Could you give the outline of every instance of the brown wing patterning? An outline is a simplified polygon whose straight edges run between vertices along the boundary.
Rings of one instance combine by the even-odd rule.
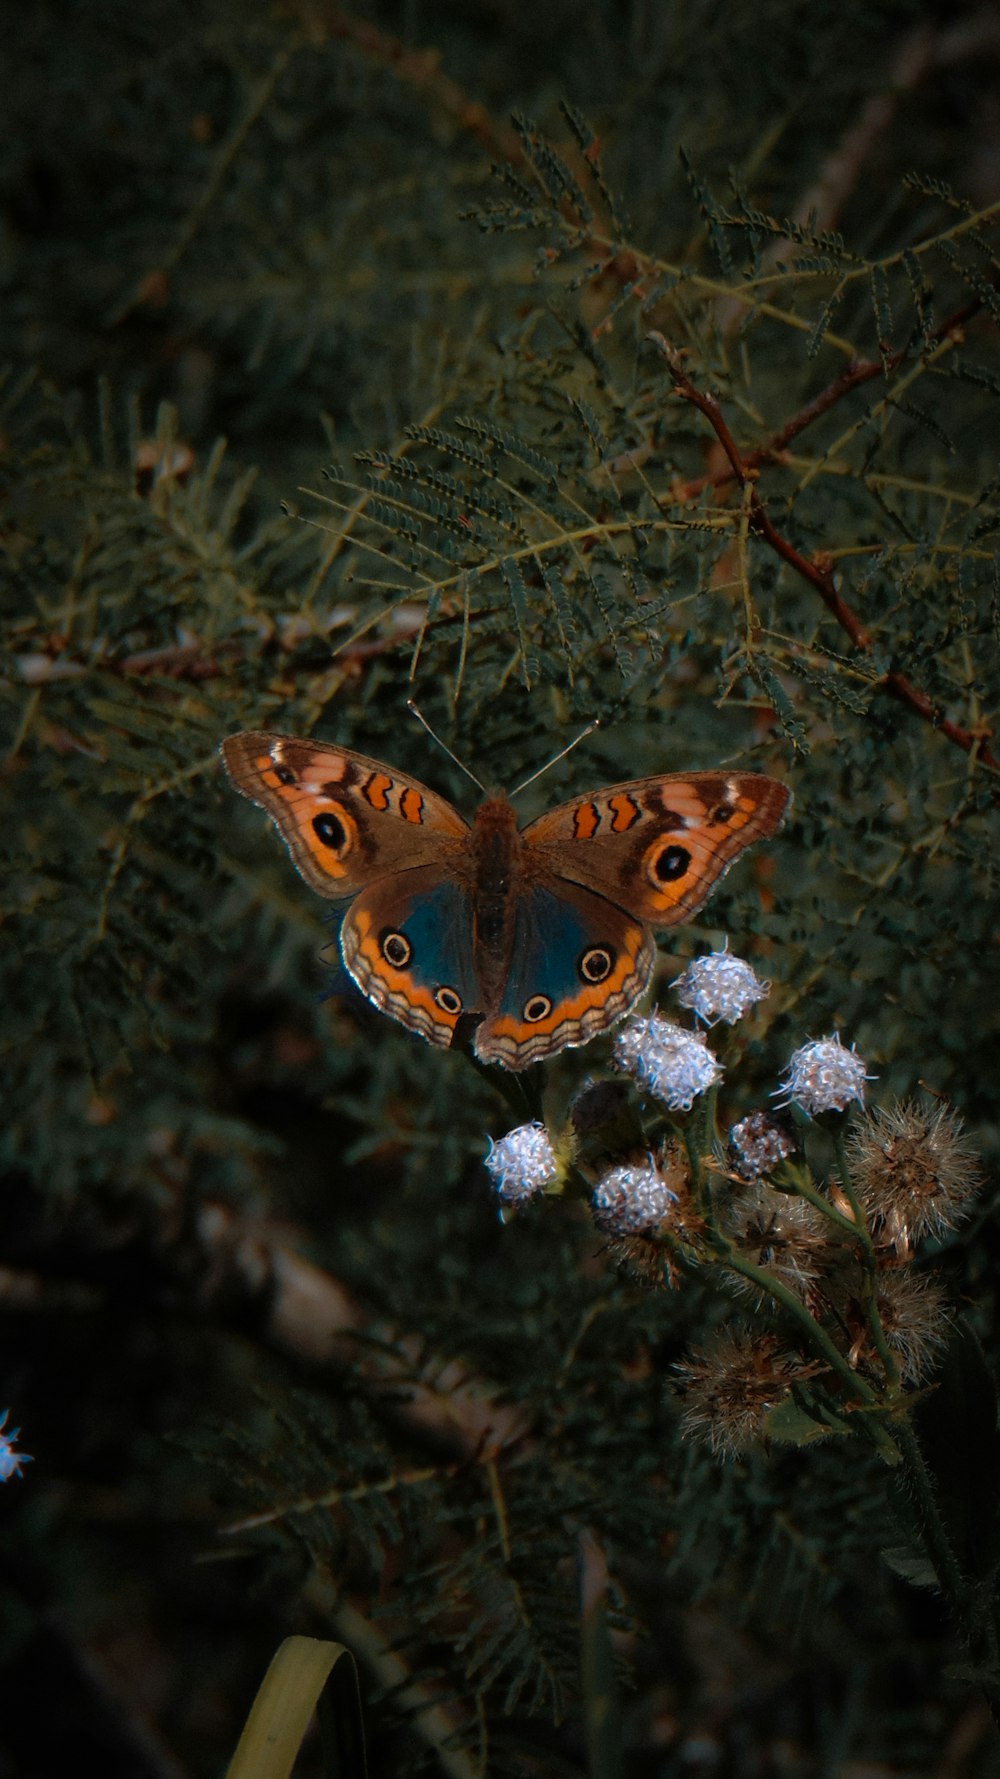
[[[761,774],[734,771],[679,774],[640,780],[606,789],[548,812],[523,830],[525,841],[554,873],[596,890],[654,926],[673,925],[690,917],[704,902],[722,875],[748,846],[776,831],[791,796],[782,782]]]
[[[224,762],[235,787],[270,813],[305,879],[320,893],[331,898],[348,897],[382,874],[439,860],[468,842],[469,826],[446,800],[412,779],[373,760],[332,745],[263,732],[248,732],[228,738],[222,745]]]

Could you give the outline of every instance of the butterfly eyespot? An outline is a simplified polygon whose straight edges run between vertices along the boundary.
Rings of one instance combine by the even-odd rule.
[[[536,1023],[545,1018],[551,1011],[552,1003],[549,998],[541,994],[536,994],[531,997],[523,1008],[523,1018],[529,1023]]]
[[[412,958],[413,949],[409,941],[403,933],[387,929],[380,935],[380,946],[383,958],[394,968],[405,968]]]
[[[278,780],[279,784],[286,786],[297,784],[297,774],[290,768],[283,765],[276,764],[273,768],[274,777]]]
[[[463,1004],[460,996],[457,991],[449,986],[442,985],[436,990],[433,997],[436,1005],[449,1015],[457,1015],[461,1013]]]
[[[577,972],[583,981],[593,984],[600,984],[610,975],[615,963],[615,953],[609,946],[597,946],[589,948],[582,953],[577,964]]]
[[[671,843],[664,846],[657,852],[652,853],[648,862],[648,874],[655,885],[674,882],[686,875],[691,866],[691,855],[687,848]]]
[[[730,821],[736,812],[736,806],[732,804],[720,804],[712,813],[710,818],[711,824],[724,824]]]
[[[342,820],[330,811],[324,811],[313,818],[312,827],[317,839],[326,847],[337,854],[346,851],[349,839],[347,830]]]

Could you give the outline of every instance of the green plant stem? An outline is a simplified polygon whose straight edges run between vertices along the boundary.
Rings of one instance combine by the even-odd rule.
[[[901,1419],[894,1428],[894,1435],[901,1452],[907,1480],[916,1504],[921,1540],[953,1618],[977,1670],[977,1677],[996,1724],[1000,1729],[1000,1640],[990,1600],[980,1599],[977,1589],[964,1573],[954,1551],[936,1500],[933,1481],[916,1434],[909,1420]]]
[[[901,1381],[898,1363],[889,1345],[878,1309],[877,1296],[877,1253],[864,1213],[854,1187],[846,1151],[843,1119],[839,1117],[834,1132],[835,1154],[840,1186],[850,1206],[864,1266],[864,1305],[869,1328],[891,1390],[894,1394],[899,1391]]]
[[[722,1236],[714,1234],[714,1244],[720,1264],[751,1281],[794,1319],[810,1347],[837,1376],[849,1396],[869,1409],[879,1405],[879,1396],[852,1368],[844,1355],[798,1297],[764,1268],[746,1259]]]
[[[708,1208],[706,1201],[704,1158],[711,1153],[716,1133],[716,1112],[718,1097],[718,1084],[709,1088],[698,1104],[697,1112],[685,1122],[683,1135],[691,1172],[690,1180],[692,1200],[700,1215],[706,1215]]]

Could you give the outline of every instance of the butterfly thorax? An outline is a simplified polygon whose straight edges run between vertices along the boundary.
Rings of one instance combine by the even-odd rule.
[[[514,809],[506,795],[498,793],[487,798],[477,810],[471,836],[473,920],[474,943],[483,985],[488,992],[506,972],[513,941],[515,914],[515,893],[524,873],[524,849]]]

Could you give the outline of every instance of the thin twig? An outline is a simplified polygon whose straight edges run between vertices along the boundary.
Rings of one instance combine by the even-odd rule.
[[[757,487],[757,465],[742,456],[715,397],[699,389],[685,371],[678,355],[661,333],[652,330],[647,337],[668,360],[676,391],[704,414],[713,429],[730,467],[732,478],[749,491],[751,528],[785,561],[813,586],[827,607],[861,654],[871,654],[872,638],[856,612],[839,593],[830,567],[801,553],[774,525]],[[993,733],[984,726],[973,731],[953,721],[904,673],[891,669],[876,682],[876,688],[899,700],[946,737],[991,770],[1000,770],[1000,761],[988,745],[987,736]],[[671,505],[676,500],[676,491],[671,496]]]

